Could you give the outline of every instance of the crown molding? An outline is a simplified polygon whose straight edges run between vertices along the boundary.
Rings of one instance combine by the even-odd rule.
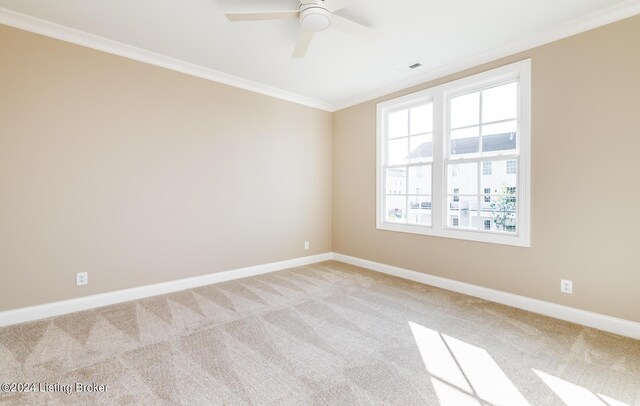
[[[640,13],[640,0],[629,0],[585,15],[562,24],[557,25],[535,35],[428,71],[407,79],[344,99],[334,104],[314,99],[191,63],[58,24],[0,7],[0,23],[9,26],[93,49],[205,79],[306,106],[330,112],[334,112],[440,78],[452,74],[565,38],[636,15]]]
[[[640,14],[640,0],[627,0],[627,1],[596,11],[555,26],[530,37],[512,42],[504,46],[485,52],[433,69],[410,78],[381,87],[371,91],[363,93],[351,98],[346,98],[335,104],[334,111],[340,110],[400,91],[468,69],[528,50],[590,30],[627,18]]]
[[[119,56],[201,78],[302,105],[330,112],[336,111],[331,104],[286,91],[198,65],[123,43],[75,29],[0,7],[0,23],[9,26],[41,35]]]

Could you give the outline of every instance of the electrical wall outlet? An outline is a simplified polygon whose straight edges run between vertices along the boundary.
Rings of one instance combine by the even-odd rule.
[[[88,272],[79,272],[81,273],[77,273],[77,286],[87,285],[88,283]]]
[[[562,279],[560,288],[562,293],[571,294],[572,294],[572,282],[573,281],[569,280]]]
[[[304,244],[304,249],[307,250],[310,248],[310,244],[307,240]]]

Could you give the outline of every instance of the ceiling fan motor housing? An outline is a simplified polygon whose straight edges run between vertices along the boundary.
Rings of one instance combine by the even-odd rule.
[[[300,25],[305,29],[314,32],[318,32],[326,30],[331,25],[331,13],[324,6],[324,4],[310,3],[312,4],[302,4],[300,7],[300,13],[299,17]]]

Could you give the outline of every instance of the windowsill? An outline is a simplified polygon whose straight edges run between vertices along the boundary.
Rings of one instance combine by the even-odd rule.
[[[480,231],[448,228],[439,229],[429,226],[410,225],[406,224],[381,223],[376,226],[378,230],[398,232],[422,235],[455,239],[479,242],[507,245],[523,247],[531,247],[530,240],[523,235],[500,233],[493,233]]]

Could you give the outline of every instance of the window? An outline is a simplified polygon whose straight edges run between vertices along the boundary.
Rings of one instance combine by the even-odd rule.
[[[386,209],[385,219],[386,223],[409,224],[425,226],[431,226],[431,189],[432,175],[431,171],[433,156],[432,131],[433,104],[429,102],[421,102],[410,107],[390,111],[386,116],[386,152],[384,170],[385,195],[384,202]]]
[[[493,174],[492,173],[492,162],[490,161],[488,162],[483,162],[483,168],[482,172],[484,176]]]
[[[506,187],[506,192],[508,196],[508,201],[513,202],[515,203],[516,199],[515,194],[516,196],[516,187]]]
[[[377,185],[377,228],[387,230],[523,246],[529,246],[530,87],[530,60],[523,61],[378,104]]]

